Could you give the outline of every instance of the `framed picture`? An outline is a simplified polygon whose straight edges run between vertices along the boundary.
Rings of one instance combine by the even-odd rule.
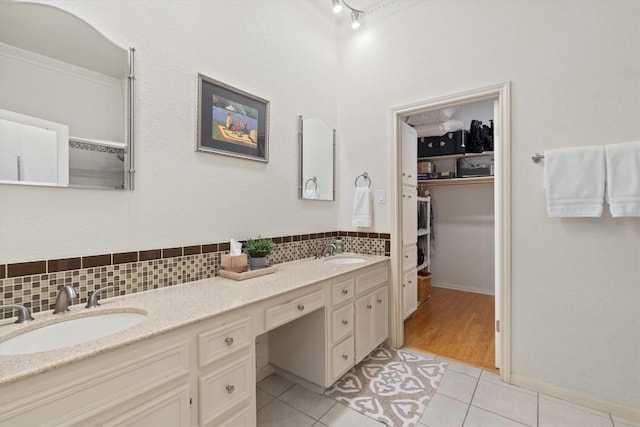
[[[268,163],[269,101],[260,98],[217,81],[198,73],[198,93],[196,150],[249,159]]]

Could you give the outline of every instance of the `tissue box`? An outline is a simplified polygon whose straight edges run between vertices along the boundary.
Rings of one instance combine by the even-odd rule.
[[[223,254],[221,260],[221,266],[223,270],[231,271],[236,272],[242,272],[247,271],[247,254],[231,255]]]

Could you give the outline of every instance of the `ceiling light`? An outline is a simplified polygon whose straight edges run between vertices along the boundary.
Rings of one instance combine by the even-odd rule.
[[[333,10],[335,14],[339,13],[342,9],[343,4],[347,9],[351,11],[351,19],[352,23],[351,25],[354,30],[360,27],[360,15],[364,15],[364,11],[356,9],[352,7],[344,0],[332,0]]]
[[[360,27],[359,14],[361,12],[354,10],[352,10],[351,15],[351,19],[352,23],[351,25],[353,29],[356,29]]]

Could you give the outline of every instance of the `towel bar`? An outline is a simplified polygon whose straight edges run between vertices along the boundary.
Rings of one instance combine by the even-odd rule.
[[[539,153],[534,153],[534,155],[532,157],[532,161],[537,164],[538,163],[539,163],[544,159],[544,155],[543,155]]]
[[[364,178],[367,183],[368,181],[368,188],[372,187],[371,186],[371,180],[367,172],[366,171],[362,174],[357,176],[355,180],[355,186],[357,189],[358,185],[358,179],[362,177],[363,178]]]

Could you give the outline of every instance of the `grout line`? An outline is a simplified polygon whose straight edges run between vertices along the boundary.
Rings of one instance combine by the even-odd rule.
[[[536,413],[536,427],[539,427],[540,417],[540,393],[536,393],[537,410]]]

